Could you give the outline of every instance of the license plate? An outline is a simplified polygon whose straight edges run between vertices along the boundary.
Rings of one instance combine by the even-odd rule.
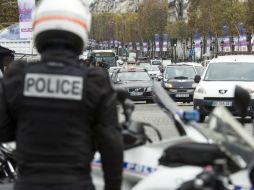
[[[232,105],[232,101],[214,101],[212,104],[212,106],[220,106],[231,107]]]
[[[130,95],[133,96],[142,96],[143,94],[143,92],[131,92]]]
[[[189,94],[176,94],[176,97],[189,97]]]

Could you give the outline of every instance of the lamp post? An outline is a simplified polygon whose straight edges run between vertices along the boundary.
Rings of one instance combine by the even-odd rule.
[[[220,44],[221,46],[222,55],[224,52],[224,41],[222,40]]]
[[[201,49],[201,58],[200,58],[202,62],[203,52],[203,41],[201,39],[200,43]]]
[[[234,38],[232,36],[230,39],[231,52],[234,52],[235,51],[235,47]]]
[[[174,60],[175,64],[177,61],[176,48],[177,44],[175,42],[174,45]]]
[[[184,41],[183,43],[183,61],[185,61],[185,50],[186,46],[184,45],[186,45]]]
[[[216,57],[215,56],[215,40],[213,40],[212,43],[212,58]]]
[[[195,61],[195,42],[193,40],[192,46],[193,58],[194,63]]]

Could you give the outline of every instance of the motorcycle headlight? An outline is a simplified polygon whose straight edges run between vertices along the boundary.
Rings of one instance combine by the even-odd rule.
[[[173,88],[173,85],[170,83],[165,83],[165,87],[168,88]]]
[[[205,94],[206,93],[205,89],[201,86],[197,86],[195,91],[196,93]]]
[[[146,91],[149,92],[151,92],[153,90],[152,87],[148,87]]]

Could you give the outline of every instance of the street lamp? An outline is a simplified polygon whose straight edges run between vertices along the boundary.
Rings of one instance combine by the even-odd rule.
[[[174,56],[175,54],[174,58],[175,57],[174,61],[176,64],[177,60],[176,49],[177,45],[178,44],[174,43]]]

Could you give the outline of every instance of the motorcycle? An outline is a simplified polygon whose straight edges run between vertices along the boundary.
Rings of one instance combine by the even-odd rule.
[[[254,182],[254,169],[253,165],[254,151],[254,140],[244,128],[229,112],[225,107],[216,107],[209,118],[207,127],[198,125],[191,125],[210,139],[208,143],[188,143],[176,144],[165,149],[164,153],[159,160],[160,165],[155,172],[136,185],[132,190],[147,190],[151,189],[162,190],[176,190],[198,190],[205,189],[209,190],[252,189]],[[242,122],[249,103],[248,94],[241,87],[236,87],[235,94],[235,103],[242,116]],[[188,171],[189,167],[193,169],[192,173]]]
[[[158,165],[158,160],[165,148],[171,145],[180,143],[185,142],[192,142],[194,138],[202,141],[206,140],[202,135],[190,129],[189,130],[181,128],[181,124],[177,127],[180,135],[180,137],[170,139],[162,140],[160,132],[153,126],[148,123],[137,122],[132,120],[131,115],[134,110],[134,105],[131,100],[128,99],[128,95],[124,92],[118,91],[118,98],[124,108],[125,122],[122,124],[124,140],[125,147],[123,168],[124,172],[123,189],[130,189],[137,183],[141,180],[155,171]],[[14,181],[16,177],[16,170],[15,161],[12,153],[5,154],[5,149],[0,147],[0,156],[2,149],[4,154],[2,161],[3,168],[2,172],[6,175],[1,176],[1,169],[0,172],[0,184],[2,179],[7,179],[8,183]],[[101,169],[100,157],[98,153],[96,153],[94,161],[92,164],[93,173],[92,171],[93,181],[96,185],[96,189],[103,189],[103,173]],[[153,128],[158,137],[159,142],[153,142],[145,133],[145,127]],[[0,189],[3,187],[3,189],[11,189],[11,186],[7,188],[6,186],[1,184]],[[1,155],[0,157],[0,166],[1,164]],[[185,135],[189,133],[189,136]]]
[[[196,111],[186,111],[180,110],[172,99],[168,97],[163,88],[161,88],[159,84],[154,84],[154,91],[156,99],[161,99],[166,101],[156,101],[160,104],[163,104],[162,108],[172,118],[181,137],[177,137],[169,139],[162,139],[159,131],[153,126],[147,123],[138,122],[131,119],[131,115],[134,110],[134,105],[128,98],[128,94],[124,91],[118,90],[118,98],[123,108],[125,117],[125,121],[122,125],[125,148],[124,152],[123,175],[122,190],[128,190],[134,187],[139,182],[156,171],[159,165],[159,159],[166,148],[177,144],[195,142],[208,142],[208,138],[193,127],[188,126],[188,122],[199,119]],[[101,169],[100,155],[96,152],[95,158],[92,164],[92,178],[97,190],[103,189],[104,185],[103,178],[103,173]],[[154,143],[145,133],[145,128],[147,127],[154,129],[158,137],[159,141]],[[194,169],[189,167],[188,171],[192,174]]]
[[[178,131],[181,136],[175,138],[162,140],[159,131],[150,124],[137,122],[131,119],[131,115],[134,110],[134,105],[127,97],[125,92],[118,92],[119,99],[124,108],[125,121],[123,124],[123,133],[125,145],[123,169],[123,190],[128,189],[138,190],[145,189],[176,189],[185,181],[191,180],[203,171],[203,166],[215,159],[214,155],[220,158],[224,156],[216,147],[210,144],[214,139],[196,123],[192,120],[198,120],[196,112],[186,112],[178,108],[176,104],[172,101],[160,86],[155,84],[154,89],[155,95],[155,99],[161,107],[173,120]],[[235,184],[247,187],[251,187],[248,176],[247,171],[243,170],[246,168],[239,169],[238,163],[229,156],[227,157],[233,167],[233,169],[231,177]],[[168,167],[166,160],[163,161],[162,157],[166,155],[177,155],[176,152],[171,153],[173,148],[184,153],[189,152],[195,156],[196,163],[185,163],[186,154],[181,157],[183,160],[181,164],[177,163],[173,163],[175,167]],[[96,189],[103,189],[103,173],[101,169],[100,159],[100,155],[97,153],[93,162],[92,165],[93,172],[92,173],[94,184],[96,185]],[[153,142],[145,133],[144,127],[149,127],[155,130],[159,140],[159,142]],[[196,149],[190,148],[178,149],[183,144],[193,144]],[[222,126],[221,123],[213,121],[210,126]],[[200,143],[205,143],[210,147],[195,147],[196,144],[200,146]],[[204,157],[202,166],[200,166],[199,158]],[[167,154],[165,150],[171,148],[171,152]],[[225,121],[224,115],[220,120]],[[193,159],[189,160],[187,159],[188,162],[193,162]],[[221,111],[216,115],[221,116]],[[207,155],[213,154],[211,155],[208,160]],[[233,118],[227,117],[229,121]],[[176,157],[173,162],[176,162]],[[194,149],[196,152],[192,153]]]

